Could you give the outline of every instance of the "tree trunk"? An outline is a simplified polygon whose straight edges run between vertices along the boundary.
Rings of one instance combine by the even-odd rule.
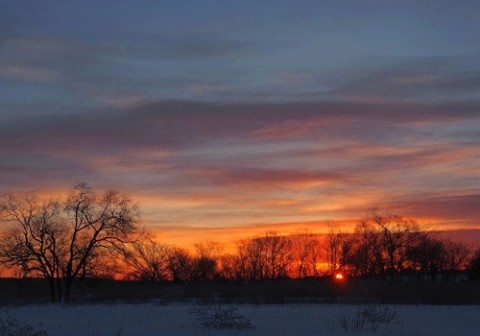
[[[53,278],[47,278],[49,285],[51,297],[51,302],[56,302],[57,299],[56,294],[55,283]]]
[[[67,302],[67,303],[71,301],[71,292],[73,281],[73,279],[67,278],[64,280],[65,288],[64,297],[64,301]]]
[[[57,276],[56,280],[57,286],[57,293],[58,301],[61,301],[62,297],[62,278],[58,276]]]

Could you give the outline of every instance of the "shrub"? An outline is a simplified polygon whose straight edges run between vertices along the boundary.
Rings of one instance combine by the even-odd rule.
[[[351,331],[354,332],[362,332],[364,331],[373,333],[377,331],[382,327],[388,326],[392,323],[396,324],[399,322],[395,319],[396,317],[396,311],[392,311],[387,307],[381,309],[374,306],[357,311],[353,316],[347,316],[344,314],[341,315],[339,322],[344,331],[347,332]]]
[[[213,305],[206,306],[196,310],[192,310],[191,313],[197,316],[196,320],[204,327],[210,329],[247,329],[253,327],[250,320],[244,317],[242,314],[238,313],[238,309],[234,307],[228,306],[224,306],[217,304]]]
[[[29,324],[23,323],[13,318],[10,317],[5,320],[0,317],[0,336],[49,336],[46,332],[42,330],[36,330],[33,326]]]

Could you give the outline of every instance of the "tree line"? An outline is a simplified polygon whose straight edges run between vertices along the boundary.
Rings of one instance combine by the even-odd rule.
[[[333,225],[328,225],[328,233],[324,235],[313,234],[306,231],[285,235],[269,232],[264,235],[237,241],[236,253],[225,253],[222,244],[215,242],[196,243],[194,253],[186,249],[157,242],[140,225],[138,207],[126,196],[112,190],[99,193],[85,184],[78,184],[71,190],[65,201],[42,199],[32,193],[20,193],[3,195],[0,199],[0,216],[3,221],[13,223],[0,234],[0,261],[2,267],[14,270],[20,276],[44,277],[48,282],[52,301],[70,301],[73,283],[89,277],[114,277],[119,275],[124,279],[148,281],[199,282],[223,280],[241,281],[272,280],[283,278],[300,278],[332,275],[338,272],[354,277],[375,277],[392,280],[401,276],[428,280],[447,279],[460,273],[469,275],[471,279],[480,279],[480,249],[474,249],[459,242],[440,238],[436,233],[421,226],[413,220],[390,214],[373,214],[357,222],[353,232],[345,233]]]
[[[420,279],[429,281],[448,280],[458,275],[467,276],[472,280],[480,279],[480,249],[474,249],[460,242],[439,238],[435,232],[418,230],[413,222],[405,220],[398,216],[376,216],[360,221],[353,233],[343,233],[333,230],[326,235],[319,235],[306,232],[281,236],[274,232],[268,232],[263,236],[246,239],[237,243],[237,251],[233,254],[218,253],[222,246],[217,243],[196,244],[196,253],[189,253],[187,250],[153,242],[139,244],[127,262],[133,271],[127,273],[132,279],[156,281],[200,281],[229,280],[240,281],[273,280],[281,278],[301,278],[327,276],[333,276],[338,273],[352,277],[368,277],[387,280],[404,279]]]

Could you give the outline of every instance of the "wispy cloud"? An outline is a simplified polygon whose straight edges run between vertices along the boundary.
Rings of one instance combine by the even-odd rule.
[[[408,213],[412,216],[419,218],[428,218],[434,223],[440,223],[440,228],[445,227],[449,229],[453,229],[475,227],[480,219],[480,211],[478,205],[480,199],[480,195],[476,193],[471,193],[478,191],[475,189],[473,190],[466,190],[462,193],[455,195],[453,190],[453,195],[448,195],[442,196],[440,195],[414,199],[403,202],[399,202],[396,206],[399,210]]]
[[[114,187],[128,192],[142,204],[146,221],[150,224],[197,226],[240,225],[251,223],[309,222],[317,220],[338,220],[362,215],[374,206],[431,218],[436,212],[438,221],[451,222],[456,215],[466,223],[473,223],[477,215],[472,205],[472,197],[462,197],[476,192],[478,185],[479,138],[476,132],[458,132],[480,124],[480,120],[474,106],[464,103],[448,106],[413,104],[381,105],[364,105],[345,103],[231,104],[225,105],[175,101],[168,101],[129,108],[100,110],[95,113],[6,118],[0,126],[0,156],[8,159],[0,163],[0,187],[6,191],[56,188],[66,188],[79,181],[86,181],[101,187]],[[457,205],[449,210],[437,211],[451,202]]]
[[[59,80],[61,76],[57,72],[25,66],[13,65],[8,65],[0,70],[0,77],[4,77],[5,79],[25,81],[38,82],[51,82]]]
[[[412,58],[394,61],[390,64],[372,68],[368,70],[352,70],[341,86],[331,92],[334,96],[351,101],[368,101],[384,103],[390,101],[394,102],[405,101],[431,102],[476,101],[480,99],[478,94],[480,85],[480,66],[476,58],[460,57]],[[462,69],[460,64],[470,61],[477,62],[476,66],[472,64],[469,70]]]
[[[155,56],[170,60],[178,61],[206,59],[232,59],[241,58],[253,53],[257,53],[264,49],[261,45],[257,45],[249,41],[244,41],[232,38],[228,38],[218,34],[193,32],[191,33],[176,34],[175,36],[166,36],[152,35],[149,37],[150,41],[159,46],[157,53]]]

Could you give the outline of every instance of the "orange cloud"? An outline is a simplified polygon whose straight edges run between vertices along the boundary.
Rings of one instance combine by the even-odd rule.
[[[287,232],[295,228],[281,223],[313,223],[327,221],[342,221],[361,217],[372,208],[386,209],[391,212],[431,221],[445,227],[473,227],[478,225],[478,212],[473,204],[478,194],[478,111],[467,104],[441,107],[417,104],[380,105],[314,102],[310,103],[231,105],[168,101],[118,110],[106,110],[101,113],[45,116],[23,120],[13,118],[2,120],[0,127],[0,156],[7,158],[0,166],[0,186],[4,191],[31,190],[62,196],[75,183],[85,181],[97,189],[114,188],[129,195],[141,208],[145,225],[152,228],[164,227],[169,241],[196,240],[197,231],[200,238],[217,235],[237,239],[240,233],[247,235],[258,233],[271,227]]]

